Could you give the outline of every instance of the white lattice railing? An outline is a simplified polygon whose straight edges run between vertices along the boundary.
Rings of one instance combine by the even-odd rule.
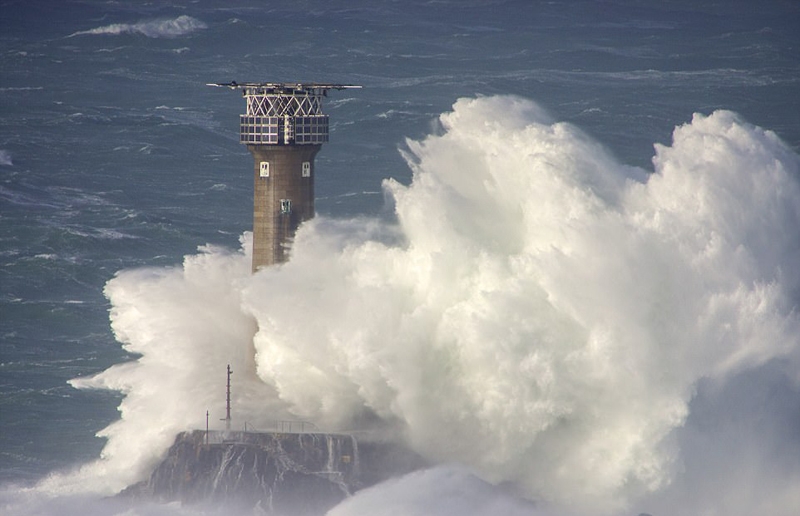
[[[312,83],[212,83],[207,85],[218,87],[227,87],[233,89],[241,89],[246,101],[246,113],[240,116],[240,142],[245,144],[266,145],[315,145],[327,142],[329,134],[328,116],[322,113],[322,97],[327,95],[328,90],[358,89],[362,86],[352,85]]]
[[[322,108],[321,95],[309,93],[297,95],[259,93],[256,91],[245,90],[245,97],[247,106],[246,115],[251,116],[307,116],[322,115]]]

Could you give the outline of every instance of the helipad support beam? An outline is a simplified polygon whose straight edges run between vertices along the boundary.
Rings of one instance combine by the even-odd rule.
[[[231,83],[209,85],[242,90],[246,103],[246,112],[240,116],[240,143],[245,144],[254,158],[253,270],[286,261],[292,240],[300,224],[314,217],[314,160],[323,143],[327,143],[329,136],[328,116],[322,112],[322,100],[330,89],[342,90],[362,87],[353,85],[308,83]]]

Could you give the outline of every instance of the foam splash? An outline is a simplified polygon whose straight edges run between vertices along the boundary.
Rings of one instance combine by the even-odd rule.
[[[132,24],[121,23],[108,25],[84,31],[75,32],[70,37],[82,35],[106,35],[139,34],[152,38],[173,38],[186,35],[199,30],[206,29],[207,25],[203,22],[185,14],[173,19],[159,19],[144,21]]]
[[[248,242],[237,254],[209,247],[174,269],[123,271],[107,285],[113,329],[123,346],[143,357],[72,385],[124,391],[120,420],[101,433],[109,439],[102,458],[74,474],[54,476],[43,484],[53,491],[117,490],[145,476],[178,430],[202,427],[208,406],[220,417],[225,363],[233,364],[236,420],[264,421],[284,417],[308,419],[331,431],[358,428],[362,421],[375,421],[433,461],[461,463],[489,483],[512,485],[517,492],[555,508],[597,514],[613,514],[666,489],[682,473],[680,440],[675,437],[689,417],[692,398],[700,381],[728,382],[779,358],[796,364],[800,347],[800,322],[795,307],[800,285],[796,264],[800,243],[800,159],[772,133],[750,125],[726,110],[699,116],[674,131],[672,147],[657,145],[653,174],[618,164],[603,148],[569,124],[553,123],[534,103],[511,97],[461,99],[440,119],[443,133],[409,144],[405,153],[415,176],[408,187],[389,179],[384,186],[397,211],[396,227],[373,220],[332,221],[318,218],[300,228],[289,263],[249,275]],[[753,472],[751,497],[733,508],[744,514],[765,496],[787,501],[772,514],[791,514],[793,487],[765,485]],[[722,492],[698,486],[673,505],[690,511]],[[712,472],[721,484],[738,459],[732,457]],[[742,442],[756,442],[760,436],[746,434]]]
[[[0,149],[0,166],[12,166],[13,162],[10,154],[8,151]]]
[[[330,516],[389,516],[401,514],[405,516],[452,515],[467,516],[500,515],[509,516],[532,516],[545,514],[530,503],[510,495],[479,479],[467,471],[456,467],[439,467],[412,473],[401,478],[390,480],[376,487],[359,492],[356,496],[345,501],[327,513]]]

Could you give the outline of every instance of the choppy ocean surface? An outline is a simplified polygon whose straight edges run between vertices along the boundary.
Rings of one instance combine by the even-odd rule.
[[[342,504],[332,514],[451,514],[530,513],[530,507],[490,485],[511,486],[520,497],[540,502],[534,514],[793,514],[800,501],[800,174],[800,7],[793,2],[485,1],[174,2],[0,1],[0,481],[0,505],[11,514],[116,513],[100,500],[145,475],[178,430],[203,426],[206,410],[224,410],[224,364],[241,373],[236,409],[254,422],[282,417],[312,420],[331,430],[352,429],[367,420],[440,464],[460,464],[417,474]],[[236,134],[244,103],[237,93],[204,85],[234,80],[351,83],[365,88],[330,93],[324,108],[331,118],[331,139],[317,157],[317,219],[302,230],[288,265],[250,277],[246,233],[252,224],[251,158]],[[452,493],[487,493],[470,504]]]

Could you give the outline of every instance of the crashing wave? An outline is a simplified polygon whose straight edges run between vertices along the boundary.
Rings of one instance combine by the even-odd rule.
[[[800,322],[793,297],[800,289],[796,250],[800,247],[800,159],[773,133],[748,124],[731,112],[719,111],[676,128],[671,146],[657,145],[653,173],[621,165],[598,144],[570,124],[552,122],[534,103],[514,97],[461,98],[440,120],[443,131],[408,145],[406,156],[415,176],[408,187],[390,180],[384,185],[398,213],[396,226],[373,220],[334,221],[318,218],[299,229],[289,263],[250,275],[250,241],[235,253],[213,248],[186,258],[182,268],[124,270],[107,284],[113,330],[126,349],[142,358],[113,367],[93,378],[73,381],[75,387],[112,389],[125,393],[120,419],[100,433],[109,439],[102,458],[71,477],[53,478],[50,483],[120,488],[145,476],[179,431],[193,427],[218,400],[219,365],[229,363],[239,372],[235,407],[252,422],[286,413],[336,431],[356,428],[365,420],[402,439],[433,462],[462,464],[490,483],[510,485],[530,498],[593,513],[613,513],[669,485],[681,472],[681,448],[674,435],[687,423],[700,381],[729,382],[778,358],[796,364],[800,355]],[[741,506],[753,508],[769,487],[758,483],[768,467],[766,456],[730,456],[711,474],[722,486],[732,471],[749,471],[753,497]],[[742,443],[758,443],[762,436],[746,434]],[[712,485],[704,496],[722,498]]]

